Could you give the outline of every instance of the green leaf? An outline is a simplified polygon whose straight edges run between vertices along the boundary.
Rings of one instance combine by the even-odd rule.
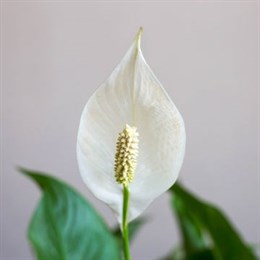
[[[78,260],[95,259],[99,260],[116,259],[121,259],[119,246],[116,239],[105,224],[102,219],[85,199],[78,193],[66,184],[52,177],[39,173],[23,169],[21,171],[36,182],[42,189],[43,195],[31,220],[28,230],[28,236],[38,260],[45,260],[49,259],[54,260]]]
[[[187,260],[214,260],[215,258],[212,250],[210,249],[203,249],[205,250],[198,251],[188,256]]]
[[[172,198],[172,206],[176,214],[179,224],[183,241],[183,247],[186,257],[185,259],[200,259],[235,260],[240,259],[247,260],[256,259],[253,253],[239,235],[231,223],[221,211],[214,206],[199,199],[185,189],[179,184],[176,183],[170,190],[173,195]],[[204,258],[199,254],[204,253]]]
[[[160,259],[161,260],[184,260],[182,259],[189,260],[213,260],[215,259],[213,253],[211,249],[206,249],[198,251],[185,257],[185,253],[183,249],[181,248],[176,248],[167,256]]]

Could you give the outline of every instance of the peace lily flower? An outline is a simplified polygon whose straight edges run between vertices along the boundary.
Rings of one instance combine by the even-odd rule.
[[[119,222],[122,223],[123,187],[128,187],[130,195],[128,215],[128,221],[132,220],[142,213],[152,201],[173,185],[177,178],[182,164],[185,150],[185,131],[183,119],[176,107],[144,59],[140,46],[140,41],[142,29],[141,28],[133,43],[122,60],[109,77],[96,91],[89,99],[82,113],[78,134],[77,147],[77,154],[79,167],[82,178],[92,193],[99,199],[103,201],[112,208]]]

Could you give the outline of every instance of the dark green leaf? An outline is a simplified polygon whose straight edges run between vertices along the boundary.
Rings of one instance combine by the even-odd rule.
[[[70,187],[64,183],[52,177],[43,174],[21,169],[22,172],[34,180],[42,188],[43,195],[31,220],[28,231],[28,236],[38,260],[78,260],[95,259],[99,260],[116,259],[121,259],[119,246],[116,239],[105,224],[102,219],[84,198]]]
[[[214,251],[210,249],[206,249],[204,250],[198,251],[192,254],[187,257],[187,260],[214,260],[215,258],[213,252]]]
[[[177,248],[167,256],[160,259],[161,260],[198,260],[213,260],[215,259],[213,253],[211,249],[206,249],[198,251],[193,254],[188,255],[190,256],[185,256],[185,253],[183,249],[181,248]]]
[[[170,190],[174,196],[172,198],[172,205],[177,217],[182,235],[183,241],[183,247],[186,255],[186,259],[200,259],[235,260],[240,259],[247,260],[256,259],[252,252],[239,235],[231,223],[221,211],[214,206],[199,199],[186,190],[179,184],[175,184]],[[211,258],[196,258],[196,254],[201,252],[207,255],[207,254],[211,254]]]

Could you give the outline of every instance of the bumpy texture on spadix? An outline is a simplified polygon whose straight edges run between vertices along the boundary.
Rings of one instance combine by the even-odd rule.
[[[119,135],[116,148],[115,161],[115,168],[114,166],[115,173],[115,177],[117,182],[126,186],[131,182],[132,182],[134,177],[134,173],[136,166],[138,151],[138,142],[139,142],[138,138],[138,134],[135,127],[131,127],[127,124],[123,131]]]
[[[77,155],[80,172],[86,184],[92,193],[111,207],[120,223],[122,219],[122,185],[116,182],[114,170],[114,162],[118,135],[127,124],[137,128],[139,135],[139,148],[138,161],[132,182],[127,185],[130,195],[128,221],[132,220],[142,213],[152,201],[169,188],[176,180],[182,164],[185,148],[185,130],[183,120],[177,109],[144,59],[140,47],[141,30],[122,60],[109,77],[96,91],[89,99],[83,111],[80,122],[77,144]],[[168,87],[174,90],[174,86]]]

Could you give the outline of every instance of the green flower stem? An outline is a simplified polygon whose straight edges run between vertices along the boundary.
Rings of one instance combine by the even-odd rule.
[[[123,244],[123,248],[124,252],[125,260],[129,260],[131,259],[130,254],[129,244],[128,229],[128,215],[129,197],[129,191],[126,185],[124,185],[123,188],[123,204],[122,229]]]

